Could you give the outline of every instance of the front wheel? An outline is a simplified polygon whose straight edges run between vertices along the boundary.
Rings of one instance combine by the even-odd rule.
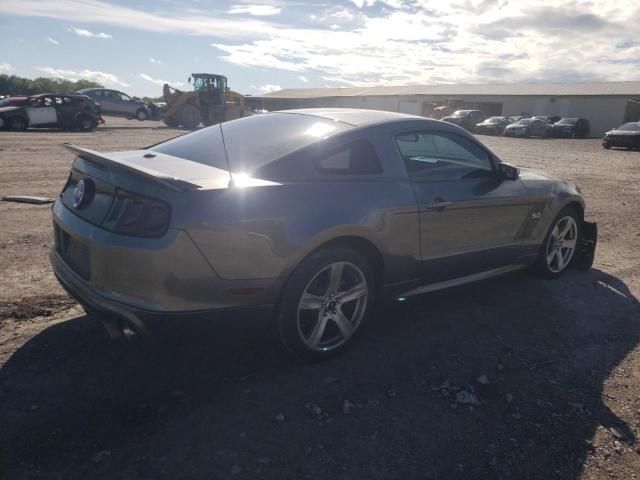
[[[137,110],[136,115],[137,120],[142,121],[144,121],[148,119],[148,114],[146,110],[141,108]]]
[[[374,274],[367,260],[353,250],[340,247],[321,249],[303,261],[294,272],[285,287],[277,319],[277,328],[282,345],[292,354],[307,361],[318,361],[336,355],[353,342],[356,334],[370,312],[374,303]]]
[[[87,115],[82,115],[77,118],[76,127],[79,131],[86,132],[93,130],[97,127],[97,123],[94,119]]]
[[[27,120],[24,118],[20,116],[14,116],[9,119],[8,124],[11,130],[16,131],[23,131],[27,129]]]
[[[187,129],[194,129],[198,127],[202,120],[200,109],[194,104],[187,103],[182,106],[179,111],[178,115],[180,124]]]
[[[580,236],[580,220],[576,210],[570,207],[565,207],[558,215],[552,223],[546,236],[533,269],[544,277],[554,278],[559,277],[571,264],[573,260]]]

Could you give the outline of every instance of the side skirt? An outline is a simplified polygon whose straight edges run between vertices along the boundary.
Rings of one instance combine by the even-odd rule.
[[[508,265],[502,267],[482,272],[445,281],[421,286],[405,292],[397,297],[404,297],[426,293],[466,284],[486,279],[504,274],[527,267],[524,265]]]

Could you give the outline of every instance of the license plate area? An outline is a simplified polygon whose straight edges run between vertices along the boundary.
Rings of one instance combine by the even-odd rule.
[[[91,276],[90,263],[90,257],[89,248],[83,243],[74,238],[57,225],[54,225],[55,237],[55,248],[69,266],[86,281],[90,281]]]

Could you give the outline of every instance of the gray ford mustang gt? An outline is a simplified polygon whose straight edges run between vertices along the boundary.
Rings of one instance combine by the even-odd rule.
[[[113,337],[143,335],[157,318],[215,317],[231,310],[264,316],[273,326],[285,348],[300,357],[313,360],[331,356],[346,347],[371,313],[377,298],[386,295],[404,297],[462,284],[527,267],[547,277],[557,277],[571,265],[588,268],[592,265],[597,233],[596,225],[584,221],[584,200],[575,184],[504,163],[463,128],[444,122],[390,112],[350,109],[310,109],[285,111],[244,118],[205,128],[141,150],[102,153],[66,145],[77,155],[65,187],[52,208],[55,240],[51,253],[52,267],[61,284],[92,314],[99,317]]]

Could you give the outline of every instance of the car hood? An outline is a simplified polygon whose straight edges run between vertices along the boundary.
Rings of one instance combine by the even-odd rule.
[[[610,135],[629,136],[633,136],[640,135],[640,131],[636,131],[618,130],[613,130],[606,132],[605,136],[606,135]]]
[[[523,180],[527,181],[528,180],[556,180],[558,179],[543,171],[529,168],[522,167],[518,167],[520,173],[519,177]]]

